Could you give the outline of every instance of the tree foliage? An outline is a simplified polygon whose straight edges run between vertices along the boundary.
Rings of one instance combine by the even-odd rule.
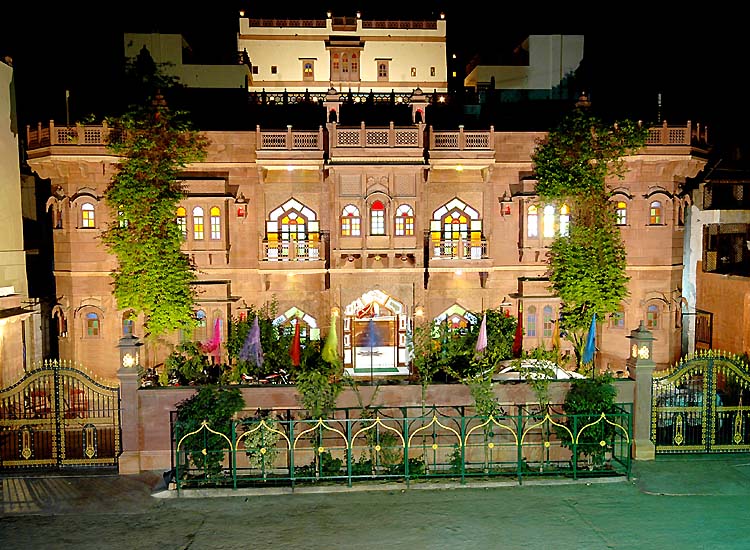
[[[586,333],[595,312],[601,319],[616,311],[627,294],[629,278],[626,274],[626,253],[609,198],[608,179],[612,177],[623,178],[626,170],[625,156],[637,150],[645,144],[647,129],[636,122],[625,120],[608,125],[582,108],[576,108],[543,140],[539,142],[532,156],[538,181],[536,188],[541,200],[568,204],[571,210],[571,222],[568,233],[557,237],[550,248],[548,273],[552,288],[562,300],[561,321],[561,333],[574,343],[574,349],[580,359]]]
[[[109,144],[110,150],[122,158],[105,193],[105,200],[113,215],[113,221],[102,235],[103,241],[117,259],[118,264],[112,275],[115,295],[119,309],[132,310],[135,315],[144,314],[146,337],[152,340],[178,329],[188,329],[194,326],[194,269],[188,257],[181,251],[182,235],[175,221],[176,208],[186,194],[178,174],[188,163],[203,160],[207,144],[206,138],[192,129],[185,112],[171,112],[160,95],[158,87],[166,82],[159,74],[157,65],[141,60],[140,69],[152,72],[138,75],[144,83],[143,103],[132,105],[128,111],[110,122],[115,137]]]

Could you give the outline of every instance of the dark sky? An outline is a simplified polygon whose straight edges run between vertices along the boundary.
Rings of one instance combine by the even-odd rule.
[[[336,15],[353,16],[359,6],[365,19],[434,19],[442,12],[446,13],[449,54],[456,53],[461,61],[467,61],[476,53],[488,60],[509,50],[528,34],[585,34],[585,63],[590,76],[589,91],[592,101],[606,103],[618,117],[654,120],[660,115],[671,123],[702,122],[716,139],[743,139],[744,125],[750,120],[744,73],[750,62],[750,44],[745,31],[734,32],[732,14],[710,6],[697,13],[678,8],[628,4],[628,12],[609,2],[599,11],[589,3],[556,2],[550,6],[531,2],[515,6],[507,2],[474,3],[445,0],[408,4],[401,2],[313,2],[302,5],[216,0],[209,3],[140,0],[118,3],[55,3],[47,6],[28,1],[15,4],[15,16],[6,10],[0,18],[0,55],[12,56],[16,83],[18,114],[21,124],[65,120],[65,90],[70,89],[71,120],[92,112],[88,107],[104,104],[122,64],[122,32],[180,32],[186,35],[194,50],[230,52],[235,51],[239,8],[244,7],[252,17],[303,17],[324,18],[326,8]],[[658,110],[658,93],[663,101]]]

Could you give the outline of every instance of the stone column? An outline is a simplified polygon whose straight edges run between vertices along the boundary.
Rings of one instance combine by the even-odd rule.
[[[632,455],[635,460],[653,460],[655,456],[655,446],[651,440],[652,388],[652,381],[655,364],[652,359],[652,344],[655,339],[642,320],[638,329],[631,331],[629,357],[626,363],[631,377],[635,378],[635,385],[633,411]]]
[[[119,474],[135,474],[140,473],[140,440],[138,392],[140,381],[138,371],[139,359],[138,349],[141,344],[138,338],[131,334],[120,339],[119,345],[120,353],[120,367],[117,374],[120,382],[120,410],[121,434],[121,446],[122,452],[118,460]]]

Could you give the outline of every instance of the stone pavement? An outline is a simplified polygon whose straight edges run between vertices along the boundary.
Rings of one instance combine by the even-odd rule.
[[[0,544],[3,549],[226,549],[233,548],[348,549],[430,549],[519,548],[590,549],[611,548],[748,549],[750,540],[750,455],[733,455],[659,456],[655,461],[635,462],[631,480],[613,478],[562,483],[537,479],[520,484],[504,482],[430,485],[426,484],[387,484],[368,491],[363,485],[326,492],[298,489],[292,494],[208,492],[204,494],[164,490],[161,472],[148,472],[133,476],[43,477],[0,477]]]

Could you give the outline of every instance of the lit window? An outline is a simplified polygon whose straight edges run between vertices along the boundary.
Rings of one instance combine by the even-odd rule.
[[[535,205],[529,206],[527,216],[527,237],[538,237],[538,208]]]
[[[361,221],[359,209],[353,205],[348,205],[342,210],[341,221],[341,236],[361,236]]]
[[[436,68],[434,67],[430,67],[430,75],[431,77],[435,77],[436,75]]]
[[[176,219],[177,225],[179,229],[182,240],[185,241],[187,240],[187,215],[185,207],[178,207],[176,215]]]
[[[655,201],[650,204],[650,212],[649,225],[660,225],[662,222],[662,209],[660,201]]]
[[[414,218],[413,209],[408,205],[403,204],[399,206],[396,212],[395,223],[395,236],[409,236],[414,235]]]
[[[313,62],[309,60],[303,61],[303,80],[307,80],[309,81],[314,80]]]
[[[553,331],[553,311],[551,306],[545,306],[543,309],[543,337],[548,338],[552,337]]]
[[[99,337],[100,331],[99,316],[95,313],[87,313],[85,318],[86,324],[86,337]]]
[[[555,208],[551,205],[546,205],[543,210],[543,236],[546,238],[551,238],[555,236],[555,229],[554,225],[555,215]]]
[[[202,207],[195,207],[193,210],[193,224],[194,240],[204,240],[204,219],[203,215],[204,213]]]
[[[616,225],[627,225],[627,204],[623,201],[618,201],[616,205]]]
[[[416,77],[417,75],[417,71],[416,67],[411,67],[411,77]]]
[[[95,228],[95,217],[94,206],[90,203],[84,203],[81,208],[82,210],[82,228]]]
[[[310,261],[319,259],[320,245],[320,223],[314,211],[294,199],[290,199],[285,203],[272,211],[266,221],[266,258],[271,261]]]
[[[537,313],[536,306],[530,306],[526,312],[526,319],[525,334],[530,337],[536,336]]]
[[[658,307],[652,304],[647,307],[646,318],[646,325],[648,329],[658,329],[659,316],[658,311]]]
[[[210,209],[210,217],[211,239],[214,240],[221,240],[221,220],[220,209],[215,206]]]
[[[570,209],[567,205],[563,204],[560,210],[559,225],[559,234],[562,236],[569,236],[570,213]]]
[[[384,204],[380,201],[374,201],[370,209],[371,221],[371,235],[385,235],[385,209]]]

